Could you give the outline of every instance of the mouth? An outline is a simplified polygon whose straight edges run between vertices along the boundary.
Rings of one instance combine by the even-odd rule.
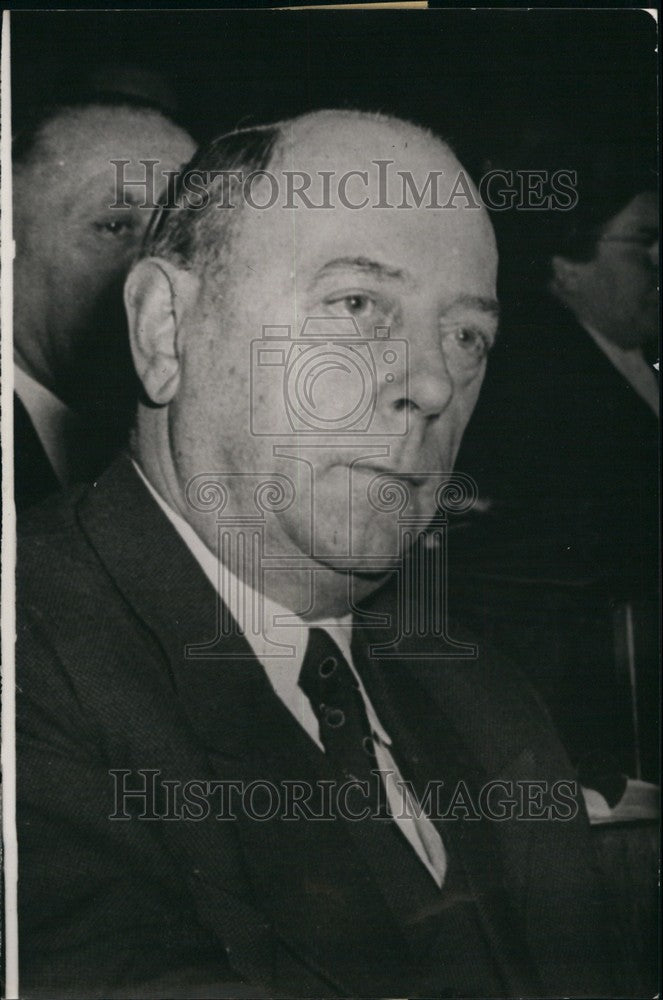
[[[402,481],[410,485],[419,486],[425,482],[426,477],[422,474],[414,472],[408,472],[395,469],[380,465],[374,465],[362,462],[351,464],[351,471],[358,469],[373,476],[387,476],[394,479]]]

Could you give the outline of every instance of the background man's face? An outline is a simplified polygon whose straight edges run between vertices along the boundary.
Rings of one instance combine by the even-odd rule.
[[[581,318],[617,344],[625,348],[641,346],[654,341],[658,335],[658,199],[654,191],[639,194],[607,224],[597,245],[594,260],[579,266]]]
[[[109,209],[116,199],[114,158],[132,161],[126,168],[126,179],[143,180],[146,172],[139,159],[159,160],[157,170],[175,169],[189,158],[195,148],[189,136],[156,113],[120,108],[93,107],[64,113],[44,126],[30,162],[16,171],[14,185],[14,226],[17,251],[15,270],[15,337],[19,352],[32,350],[36,338],[57,392],[67,398],[76,388],[69,383],[94,378],[96,372],[111,380],[115,346],[109,338],[126,338],[126,326],[122,321],[122,279],[141,242],[151,214],[146,208]],[[139,188],[128,189],[126,202],[145,200]]]
[[[171,432],[180,482],[207,471],[288,475],[296,489],[296,500],[273,518],[270,551],[313,553],[315,560],[339,569],[348,550],[365,558],[365,570],[374,569],[370,557],[397,552],[396,513],[379,514],[367,499],[368,486],[382,470],[391,472],[412,497],[408,512],[427,522],[435,512],[435,484],[422,475],[451,470],[462,434],[477,399],[485,368],[485,354],[495,335],[496,251],[491,227],[483,210],[468,209],[461,197],[456,208],[317,209],[242,209],[240,228],[230,254],[228,279],[222,284],[208,274],[187,325],[182,344],[182,382],[172,407]],[[289,326],[295,339],[308,316],[334,331],[353,318],[361,333],[359,352],[377,359],[375,382],[370,384],[375,406],[370,425],[348,436],[329,430],[315,438],[287,431],[286,408],[335,421],[358,405],[356,370],[339,362],[334,336],[307,378],[287,383],[288,344],[265,344],[285,350],[284,358],[268,370],[252,371],[252,341],[260,340],[265,326]],[[443,146],[416,133],[368,123],[344,122],[327,132],[299,138],[293,168],[310,172],[364,170],[375,176],[370,160],[381,157],[395,160],[394,169],[412,170],[420,189],[429,170],[445,170],[445,186],[451,187],[461,166]],[[238,509],[254,513],[255,478],[231,483]],[[379,200],[374,186],[348,189],[349,198]],[[390,343],[375,342],[375,327],[390,329]],[[399,184],[389,191],[389,203],[398,205],[403,195]],[[335,150],[333,163],[316,149]],[[300,458],[300,462],[275,454],[280,449]],[[314,184],[309,197],[321,200]],[[315,499],[311,498],[311,478],[315,479]]]

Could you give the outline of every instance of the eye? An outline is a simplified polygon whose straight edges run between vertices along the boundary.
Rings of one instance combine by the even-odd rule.
[[[133,233],[135,227],[133,218],[109,218],[94,222],[94,227],[95,231],[104,237],[114,237],[127,236]]]
[[[467,328],[462,328],[455,332],[456,341],[459,345],[472,354],[483,357],[487,351],[487,344],[485,339],[482,334],[475,330]]]
[[[351,293],[338,298],[327,300],[327,305],[334,314],[339,315],[348,315],[360,318],[370,317],[374,311],[375,301],[372,297],[365,293]]]
[[[467,371],[478,369],[488,353],[490,346],[489,338],[479,329],[471,327],[457,327],[443,332],[442,343],[447,362],[452,370]]]

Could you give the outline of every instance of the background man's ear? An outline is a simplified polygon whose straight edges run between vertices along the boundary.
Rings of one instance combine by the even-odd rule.
[[[172,400],[178,388],[180,372],[180,346],[182,319],[198,289],[198,280],[195,275],[159,258],[144,258],[132,268],[125,282],[124,297],[128,321],[131,348],[136,371],[148,398],[157,405],[166,405]]]
[[[571,294],[576,290],[580,275],[579,273],[581,265],[580,263],[558,255],[551,257],[552,284],[553,290],[563,294]]]

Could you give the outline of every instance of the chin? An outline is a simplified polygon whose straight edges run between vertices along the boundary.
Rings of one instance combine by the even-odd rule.
[[[303,593],[311,588],[308,609],[299,611],[305,618],[312,619],[332,616],[338,618],[353,612],[360,601],[364,600],[383,586],[390,574],[355,571],[345,567],[340,567],[324,560],[318,560],[316,572],[306,574],[306,579],[302,581]]]
[[[360,524],[354,523],[349,530],[347,525],[339,527],[338,531],[333,531],[331,537],[327,534],[322,538],[316,538],[315,558],[325,564],[341,570],[348,569],[367,574],[382,572],[384,567],[391,568],[400,562],[402,540],[399,525],[393,515],[383,515],[373,512],[373,516],[367,525],[362,517]]]

